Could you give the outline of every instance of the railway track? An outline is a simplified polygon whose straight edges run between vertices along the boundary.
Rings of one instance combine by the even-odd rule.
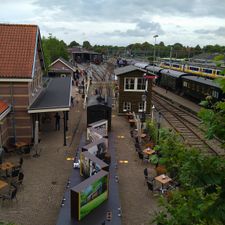
[[[92,87],[91,89],[93,93],[93,89],[97,89],[99,90],[101,95],[104,96],[112,96],[112,72],[111,68],[109,64],[105,64],[99,65],[91,64],[90,68],[92,72]]]
[[[215,144],[215,141],[210,141],[205,139],[203,133],[200,129],[201,123],[200,119],[196,116],[185,110],[180,108],[162,97],[159,96],[155,93],[153,93],[152,100],[153,103],[156,108],[156,110],[160,112],[165,120],[169,123],[171,127],[179,133],[185,142],[186,143],[190,146],[200,149],[203,154],[224,155],[225,155],[225,150],[220,147],[220,143]]]

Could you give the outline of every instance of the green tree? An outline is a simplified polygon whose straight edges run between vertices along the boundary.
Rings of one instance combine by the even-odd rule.
[[[59,40],[51,35],[48,38],[44,37],[42,39],[42,43],[45,60],[46,66],[48,67],[50,63],[51,63],[58,58],[61,57],[67,60],[69,59],[68,50],[67,52],[67,47],[66,43],[62,40]]]
[[[213,103],[209,97],[206,100],[201,103],[204,106],[208,106],[208,108],[202,108],[199,113],[199,117],[202,119],[204,128],[205,128],[206,132],[206,137],[210,139],[211,139],[215,136],[219,137],[221,140],[225,140],[225,103],[224,99],[213,104]],[[224,94],[225,92],[225,79],[221,78],[217,78],[216,81],[220,86],[223,92]]]
[[[91,50],[92,48],[92,47],[89,41],[84,41],[82,47],[88,50]]]
[[[81,45],[77,42],[75,41],[71,41],[73,42],[69,42],[71,43],[67,46],[70,47],[74,47],[79,46]]]

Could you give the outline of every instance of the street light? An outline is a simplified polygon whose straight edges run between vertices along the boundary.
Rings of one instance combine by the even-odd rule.
[[[152,105],[151,118],[152,123],[153,123],[153,119],[155,106],[153,105]]]
[[[157,35],[154,35],[153,38],[155,39],[154,46],[154,52],[153,61],[154,59],[153,64],[156,60],[156,48],[155,50],[156,46],[156,38],[160,36]]]

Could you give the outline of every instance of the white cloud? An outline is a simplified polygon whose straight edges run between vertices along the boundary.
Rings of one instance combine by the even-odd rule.
[[[157,42],[163,41],[166,44],[171,44],[179,42],[185,45],[194,46],[198,44],[202,45],[211,44],[218,44],[225,45],[224,33],[225,5],[225,1],[213,0],[171,0],[169,1],[161,0],[156,1],[150,0],[66,0],[62,1],[54,0],[0,0],[0,22],[21,23],[32,23],[40,25],[41,33],[46,36],[49,32],[68,43],[73,40],[75,40],[81,43],[85,40],[89,40],[93,44],[125,45],[136,42],[142,42],[146,41],[154,43],[153,35],[158,34]]]

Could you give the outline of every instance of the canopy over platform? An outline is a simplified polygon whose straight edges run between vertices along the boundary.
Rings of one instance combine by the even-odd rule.
[[[28,110],[28,113],[34,113],[51,112],[68,111],[70,110],[71,96],[71,87],[72,81],[70,77],[63,77],[59,78],[53,78],[49,81],[48,85],[42,92],[30,107]]]

